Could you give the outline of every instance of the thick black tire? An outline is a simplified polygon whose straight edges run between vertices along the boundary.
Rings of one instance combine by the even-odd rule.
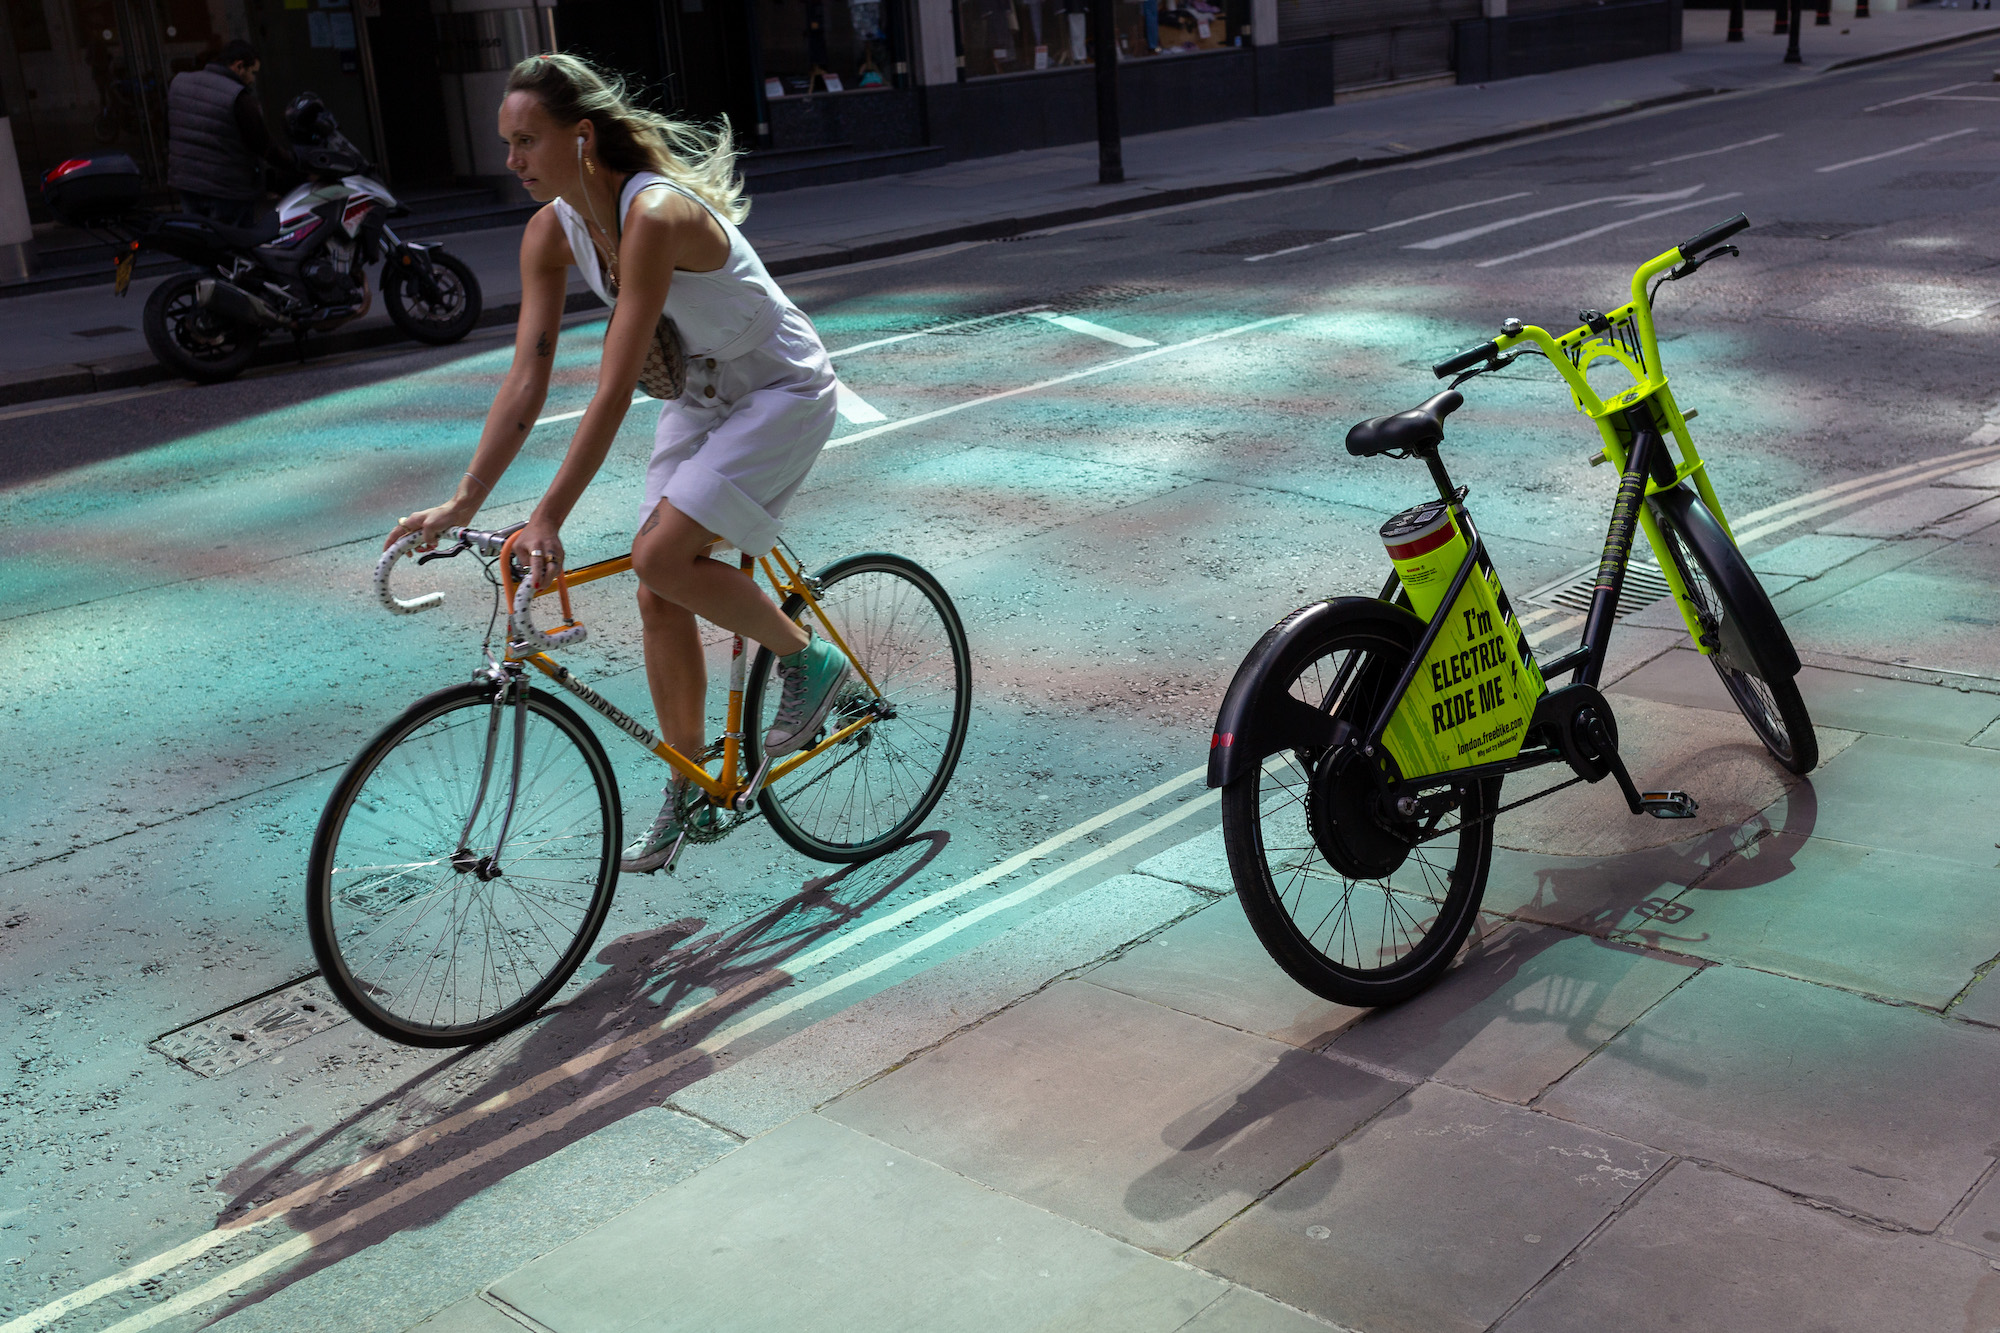
[[[970,654],[962,624],[950,597],[932,575],[903,556],[870,552],[838,560],[820,572],[820,603],[896,712],[828,750],[760,793],[759,806],[779,838],[806,856],[829,862],[858,862],[880,854],[914,834],[939,801],[959,760],[969,724],[971,697]],[[745,759],[752,773],[763,758],[763,738],[779,702],[774,655],[760,648],[749,669],[744,701]],[[821,732],[837,731],[874,701],[858,683],[847,688],[850,705],[837,705]],[[796,620],[804,611],[804,600],[793,595],[782,610]]]
[[[393,253],[384,266],[381,286],[385,307],[392,322],[409,337],[429,344],[442,345],[458,342],[476,326],[483,309],[483,297],[477,277],[465,262],[444,251],[433,251],[430,255],[440,289],[437,300],[425,301],[408,271],[398,265]]]
[[[533,1018],[586,958],[609,910],[616,883],[622,814],[615,778],[601,745],[581,718],[561,701],[531,689],[523,786],[498,877],[486,881],[450,862],[479,779],[493,688],[470,682],[426,695],[376,735],[347,768],[326,803],[314,840],[308,874],[307,919],[312,945],[328,987],[357,1020],[381,1035],[417,1047],[451,1047],[488,1041]],[[513,719],[509,708],[474,841],[491,832],[506,804]],[[398,990],[387,987],[395,963],[423,970]],[[440,994],[422,1013],[433,980]],[[468,984],[476,988],[470,1005],[459,992]]]
[[[234,378],[251,364],[261,340],[260,330],[214,319],[196,304],[195,286],[206,275],[192,272],[174,275],[159,284],[148,298],[142,316],[142,328],[149,348],[162,364],[197,383],[218,383]]]
[[[1768,601],[1754,610],[1739,607],[1729,588],[1749,588],[1762,598],[1761,586],[1737,549],[1725,542],[1693,540],[1674,510],[1655,505],[1654,514],[1665,540],[1666,553],[1688,588],[1702,624],[1702,639],[1722,684],[1758,738],[1782,767],[1800,776],[1811,771],[1818,762],[1817,736],[1793,678],[1759,666],[1747,671],[1731,661],[1726,646],[1740,644],[1752,659],[1796,661],[1796,653]],[[1783,644],[1762,642],[1762,636],[1779,636]]]
[[[1270,956],[1304,988],[1335,1003],[1368,1008],[1398,1003],[1429,987],[1450,967],[1478,911],[1491,861],[1492,815],[1499,802],[1499,779],[1455,787],[1456,810],[1443,816],[1437,830],[1473,824],[1468,832],[1412,844],[1413,825],[1390,825],[1354,811],[1369,824],[1353,831],[1378,850],[1386,837],[1408,848],[1401,865],[1380,879],[1352,878],[1331,864],[1310,825],[1308,783],[1329,751],[1281,750],[1261,763],[1251,764],[1222,788],[1222,829],[1233,880],[1247,918]],[[1259,645],[1276,656],[1270,687],[1364,729],[1406,664],[1423,629],[1416,617],[1391,605],[1357,601],[1352,605],[1301,623],[1292,634]],[[1330,824],[1346,829],[1334,815],[1320,811]],[[1254,718],[1244,734],[1261,733]]]

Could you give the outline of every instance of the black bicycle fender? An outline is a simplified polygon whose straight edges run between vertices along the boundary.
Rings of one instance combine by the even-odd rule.
[[[1328,744],[1334,724],[1326,714],[1294,698],[1284,685],[1324,621],[1362,609],[1409,624],[1412,644],[1421,634],[1423,625],[1413,614],[1394,605],[1368,597],[1341,597],[1313,603],[1293,611],[1260,637],[1237,670],[1218,713],[1209,754],[1207,786],[1223,787],[1278,751],[1302,745]]]
[[[1768,596],[1738,548],[1690,486],[1686,482],[1648,498],[1661,521],[1673,523],[1710,566],[1722,592],[1739,611],[1744,621],[1740,640],[1725,627],[1724,652],[1733,657],[1747,656],[1756,665],[1753,673],[1766,680],[1789,680],[1797,674],[1802,663]]]

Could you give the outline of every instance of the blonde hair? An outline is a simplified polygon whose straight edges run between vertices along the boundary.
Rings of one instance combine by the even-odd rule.
[[[726,119],[711,127],[674,119],[630,103],[623,78],[569,53],[549,53],[526,58],[513,68],[506,84],[507,93],[523,91],[533,94],[552,117],[567,127],[588,118],[596,129],[596,158],[611,169],[624,173],[653,171],[700,197],[733,223],[743,222],[751,207],[736,169],[738,151]]]

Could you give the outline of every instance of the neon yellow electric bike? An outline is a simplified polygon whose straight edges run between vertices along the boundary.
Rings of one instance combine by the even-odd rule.
[[[1351,455],[1423,459],[1439,497],[1396,516],[1381,531],[1395,570],[1377,597],[1338,597],[1300,608],[1263,636],[1236,674],[1215,725],[1208,782],[1223,789],[1223,830],[1235,888],[1256,933],[1273,958],[1307,989],[1342,1004],[1373,1007],[1409,998],[1448,969],[1478,909],[1486,882],[1503,778],[1560,762],[1575,776],[1528,799],[1612,777],[1635,815],[1693,817],[1697,802],[1681,791],[1641,792],[1619,758],[1617,720],[1598,686],[1636,533],[1644,532],[1692,638],[1773,758],[1800,775],[1817,763],[1817,739],[1794,681],[1800,660],[1768,598],[1737,548],[1661,366],[1650,299],[1660,283],[1685,278],[1719,255],[1739,253],[1726,240],[1750,225],[1741,214],[1639,266],[1625,306],[1581,313],[1582,326],[1560,336],[1508,319],[1499,337],[1433,367],[1454,386],[1412,410],[1355,425],[1345,441]],[[1445,418],[1464,402],[1455,385],[1533,352],[1548,359],[1603,438],[1602,456],[1622,474],[1579,647],[1537,663],[1472,519],[1439,454]],[[1598,360],[1624,368],[1631,386],[1601,398],[1585,376]]]

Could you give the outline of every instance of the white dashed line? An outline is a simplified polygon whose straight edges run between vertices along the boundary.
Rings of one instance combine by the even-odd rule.
[[[843,381],[835,379],[836,409],[840,417],[851,423],[864,424],[887,421],[888,417],[859,396]]]
[[[1783,137],[1782,133],[1772,133],[1752,139],[1708,150],[1685,154],[1649,162],[1647,166],[1656,167],[1728,153],[1738,149],[1768,142]]]
[[[1044,312],[1035,314],[1035,318],[1063,328],[1121,346],[1132,348],[1145,348],[1159,346],[1155,341],[1127,333],[1071,315]]]
[[[1483,268],[1490,267],[1564,247],[1639,222],[1740,197],[1741,192],[1730,192],[1651,211],[1595,227],[1573,235],[1507,255],[1479,262],[1476,267]]]
[[[1828,173],[1918,150],[1950,139],[1977,132],[1973,126],[1928,138],[1917,143],[1814,169],[1819,173]]]
[[[1493,221],[1452,233],[1405,245],[1406,249],[1437,250],[1499,230],[1567,212],[1604,205],[1628,206],[1644,203],[1686,199],[1706,187],[1699,184],[1679,191],[1656,193],[1625,193],[1599,197]]]

